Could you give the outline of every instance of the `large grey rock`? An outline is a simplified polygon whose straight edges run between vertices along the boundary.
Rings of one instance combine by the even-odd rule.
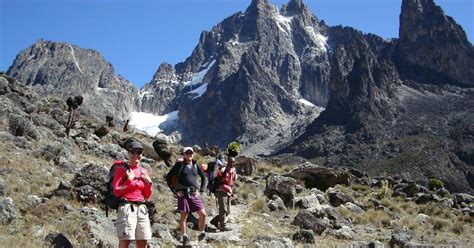
[[[310,212],[306,210],[301,210],[295,217],[293,221],[292,220],[292,224],[304,229],[312,230],[315,234],[321,235],[321,234],[328,226],[325,222],[321,220],[316,217]]]
[[[88,238],[87,240],[88,244],[83,245],[89,245],[94,247],[107,248],[118,247],[118,240],[116,234],[116,230],[111,218],[106,218],[105,215],[99,213],[99,209],[84,207],[81,210],[81,214],[87,219],[79,225],[81,229],[85,233]]]
[[[276,195],[280,197],[284,202],[286,207],[292,208],[294,205],[294,198],[296,194],[296,188],[295,190],[296,182],[294,179],[277,175],[270,175],[266,181],[266,187],[264,193],[269,199],[273,199],[273,196]]]
[[[81,193],[80,196],[86,201],[95,199],[100,200],[104,199],[105,195],[105,184],[108,180],[108,170],[104,166],[91,162],[83,165],[83,167],[76,173],[72,182],[76,191]]]
[[[291,240],[287,238],[284,238],[272,236],[268,236],[264,237],[257,237],[257,238],[253,240],[252,245],[253,247],[262,248],[266,247],[285,248],[290,248],[294,247],[294,246]]]
[[[11,114],[8,122],[9,130],[13,135],[18,136],[23,136],[28,137],[34,139],[38,139],[41,137],[32,122],[28,119],[20,115],[15,114]]]
[[[349,179],[351,178],[351,174],[345,171],[339,169],[329,168],[313,165],[315,166],[309,166],[299,167],[290,172],[284,175],[286,176],[300,180],[304,182],[306,188],[317,188],[324,191],[331,187],[333,187],[339,184],[345,185],[349,185]]]
[[[58,248],[72,248],[73,246],[69,240],[64,234],[55,232],[51,232],[53,233],[49,233],[45,238],[45,241],[51,244],[53,247]]]
[[[0,197],[0,221],[2,225],[6,225],[12,223],[16,218],[16,209],[13,200],[9,197]]]

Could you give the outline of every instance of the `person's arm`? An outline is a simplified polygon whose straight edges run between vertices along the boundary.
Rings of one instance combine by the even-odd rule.
[[[131,184],[133,179],[129,181],[129,178],[126,172],[126,170],[123,166],[119,166],[116,170],[113,181],[113,192],[116,197],[120,197],[124,195]]]
[[[150,178],[147,170],[142,168],[141,170],[142,175],[141,176],[143,181],[145,185],[143,192],[144,197],[145,199],[149,199],[151,197],[153,189],[151,178]]]
[[[198,174],[200,176],[201,180],[200,193],[203,193],[205,191],[207,184],[207,179],[203,171],[202,170],[201,165],[200,167],[197,163],[196,165]]]
[[[233,169],[234,182],[237,180],[238,176],[236,172],[235,166]]]
[[[178,162],[177,162],[168,173],[166,176],[166,180],[167,184],[171,191],[175,194],[177,193],[174,188],[172,184],[172,177],[178,173],[179,167],[180,167]]]

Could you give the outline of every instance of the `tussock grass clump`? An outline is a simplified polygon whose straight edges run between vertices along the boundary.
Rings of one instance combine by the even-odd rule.
[[[464,227],[464,223],[461,223],[463,222],[457,220],[451,227],[451,231],[456,234],[461,234],[465,231]]]
[[[363,213],[356,215],[353,216],[352,221],[356,224],[372,224],[377,227],[382,227],[386,225],[386,223],[389,223],[392,219],[388,214],[382,211],[370,209],[369,210]]]
[[[236,194],[238,194],[238,196],[245,200],[251,200],[250,197],[252,195],[256,197],[257,195],[262,194],[257,188],[251,185],[247,184],[243,184],[236,188]]]
[[[363,193],[364,195],[368,194],[372,192],[372,188],[370,186],[366,185],[356,184],[354,184],[350,186],[352,190],[356,191],[357,192]]]
[[[267,206],[267,200],[265,196],[261,196],[257,198],[257,199],[250,203],[250,205],[248,209],[248,214],[253,215],[264,213],[268,213],[269,211],[268,207]]]
[[[428,221],[431,225],[432,224],[434,230],[438,230],[440,231],[446,229],[449,225],[450,227],[450,221],[443,219],[435,217],[432,217],[428,219]]]
[[[382,205],[388,208],[390,208],[388,209],[397,213],[401,213],[403,211],[401,207],[400,208],[400,204],[395,201],[394,201],[387,199],[383,199],[381,202]]]

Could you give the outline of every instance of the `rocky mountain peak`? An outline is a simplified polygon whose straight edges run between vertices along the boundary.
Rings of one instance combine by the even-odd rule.
[[[441,7],[437,6],[432,0],[404,0],[402,3],[402,7],[400,17],[400,23],[399,36],[401,41],[404,42],[409,41],[414,42],[418,40],[424,40],[429,39],[433,41],[433,37],[451,36],[449,37],[467,45],[469,44],[467,37],[463,29],[450,17],[445,15]]]
[[[471,66],[474,64],[474,49],[472,45],[468,40],[464,30],[450,17],[445,15],[442,9],[431,0],[403,0],[400,18],[399,43],[397,59],[403,77],[427,83],[445,83],[465,85],[474,85],[474,67]]]
[[[63,42],[46,41],[41,39],[30,47],[20,52],[13,63],[7,71],[7,75],[14,77],[21,82],[27,85],[32,85],[40,95],[47,96],[51,95],[66,98],[72,95],[82,94],[85,99],[82,109],[86,111],[90,111],[92,115],[102,119],[107,115],[117,116],[117,119],[123,119],[128,118],[129,112],[135,109],[135,100],[137,95],[137,91],[134,85],[119,75],[116,75],[113,66],[102,57],[99,52],[89,49],[85,49]],[[100,108],[104,111],[95,111]]]
[[[287,16],[299,15],[302,14],[307,15],[305,14],[310,14],[310,12],[307,6],[304,2],[303,0],[290,0],[288,3],[283,5],[281,11],[281,13]]]
[[[153,77],[153,81],[162,81],[166,80],[171,81],[176,81],[177,79],[174,68],[171,64],[165,63],[161,63],[158,69],[154,75]]]
[[[264,10],[268,5],[268,0],[252,0],[252,1],[248,8],[247,7],[247,11],[262,10]]]

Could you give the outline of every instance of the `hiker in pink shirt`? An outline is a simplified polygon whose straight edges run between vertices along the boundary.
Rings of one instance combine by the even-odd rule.
[[[120,204],[118,208],[117,219],[115,224],[118,238],[119,238],[119,248],[124,248],[129,247],[130,241],[135,240],[138,248],[147,246],[147,240],[151,240],[151,230],[148,211],[144,200],[150,198],[152,191],[152,182],[147,170],[139,166],[143,151],[142,145],[136,141],[132,141],[128,146],[129,165],[127,170],[123,165],[119,167],[114,175],[113,186],[113,192],[116,197],[120,199]]]
[[[218,178],[219,186],[217,189],[216,196],[218,200],[219,212],[219,216],[218,220],[219,230],[222,232],[228,230],[225,226],[225,219],[230,213],[230,208],[231,204],[230,201],[234,194],[234,184],[237,177],[236,169],[234,168],[235,158],[230,156],[227,161],[227,165],[224,167],[218,170],[216,178]]]

